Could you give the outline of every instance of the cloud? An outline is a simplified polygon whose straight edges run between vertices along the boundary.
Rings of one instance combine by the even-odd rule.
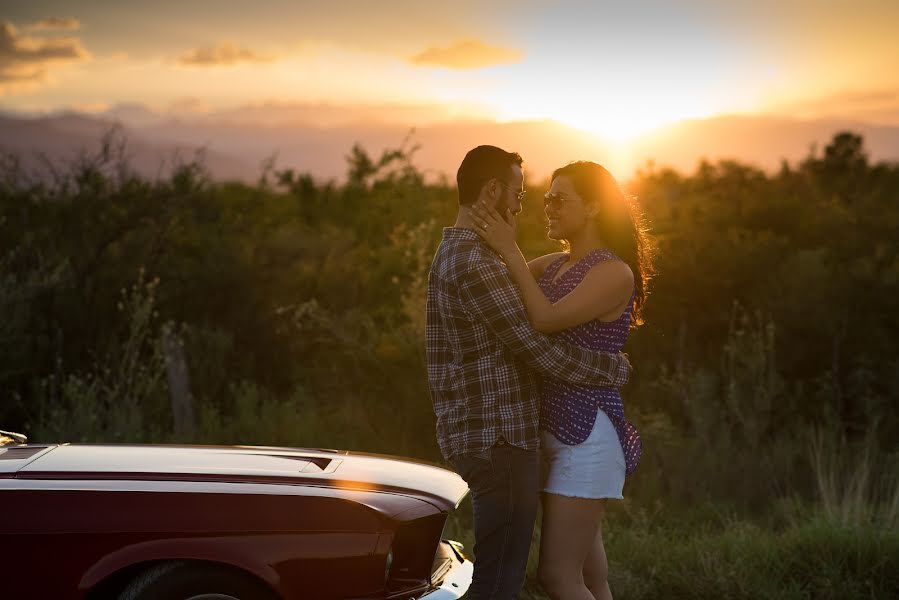
[[[517,50],[491,46],[478,40],[462,40],[445,47],[430,47],[419,53],[409,58],[410,62],[417,65],[434,66],[460,70],[477,69],[503,64],[518,63],[523,57],[523,53]]]
[[[95,102],[93,103],[78,103],[74,104],[69,107],[72,111],[81,113],[94,114],[100,114],[110,110],[110,104],[103,102]]]
[[[864,90],[848,90],[833,94],[799,101],[781,106],[779,112],[805,118],[834,118],[853,119],[884,124],[888,123],[899,124],[899,88],[894,89],[883,88]]]
[[[168,106],[167,112],[171,114],[180,115],[189,115],[208,114],[213,111],[213,106],[201,98],[191,97],[184,97],[173,100]]]
[[[81,25],[80,20],[73,18],[65,18],[51,17],[28,26],[27,29],[31,31],[71,31],[80,29]]]
[[[0,93],[11,84],[40,82],[44,80],[50,63],[73,62],[88,59],[90,55],[77,38],[63,38],[45,39],[22,36],[9,21],[0,21]]]
[[[227,42],[215,46],[211,46],[194,49],[180,57],[179,62],[184,65],[195,66],[209,66],[232,65],[242,62],[272,62],[272,57],[260,55],[249,49]]]

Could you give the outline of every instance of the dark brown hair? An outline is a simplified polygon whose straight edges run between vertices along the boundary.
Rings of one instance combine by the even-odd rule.
[[[476,201],[484,184],[491,179],[495,178],[508,182],[513,174],[511,169],[513,165],[521,166],[523,161],[520,155],[515,152],[508,152],[495,146],[481,145],[469,151],[463,160],[457,172],[458,199],[460,206],[470,206]]]
[[[552,181],[561,176],[569,177],[579,196],[588,204],[596,204],[598,209],[594,221],[603,244],[620,258],[627,263],[634,275],[635,285],[635,300],[631,318],[632,327],[642,324],[642,312],[649,290],[649,283],[653,275],[653,242],[644,224],[643,215],[635,199],[624,192],[610,172],[599,164],[589,161],[576,161],[557,169],[552,173]]]

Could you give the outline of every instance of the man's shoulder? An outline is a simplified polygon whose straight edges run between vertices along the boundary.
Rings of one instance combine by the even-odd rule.
[[[487,270],[488,271],[501,266],[501,263],[496,255],[486,250],[483,244],[476,240],[460,239],[462,240],[443,240],[437,250],[432,266],[431,271],[448,280],[459,281],[469,275]]]

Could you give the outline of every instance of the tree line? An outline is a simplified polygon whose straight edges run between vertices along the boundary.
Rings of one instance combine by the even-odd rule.
[[[341,447],[438,459],[423,357],[424,292],[431,255],[456,211],[455,189],[446,181],[428,182],[414,165],[415,149],[408,141],[375,157],[358,145],[349,151],[345,182],[319,181],[301,170],[266,165],[255,184],[210,180],[199,157],[183,161],[164,176],[146,179],[129,168],[126,143],[112,131],[97,152],[39,174],[28,172],[14,156],[3,157],[0,174],[0,425],[30,433],[33,441],[177,441]],[[624,185],[644,209],[657,246],[657,273],[645,311],[645,325],[634,331],[626,348],[637,370],[624,392],[626,412],[644,434],[645,456],[631,486],[646,497],[668,496],[688,502],[712,496],[750,505],[793,487],[811,494],[815,485],[809,465],[814,440],[824,436],[833,446],[863,443],[878,450],[879,467],[895,469],[899,420],[894,409],[899,392],[899,312],[894,309],[899,283],[899,164],[870,162],[860,136],[842,131],[823,149],[772,174],[736,161],[702,161],[690,175],[648,164]],[[528,258],[558,249],[546,236],[540,201],[548,182],[527,181],[528,197],[519,224],[520,243]],[[179,354],[187,364],[179,380],[192,405],[189,428],[177,427],[172,401],[172,363]]]

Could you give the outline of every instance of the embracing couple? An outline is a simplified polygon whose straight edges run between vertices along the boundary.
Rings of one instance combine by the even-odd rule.
[[[637,324],[646,297],[650,255],[638,211],[607,170],[593,162],[574,162],[556,170],[543,202],[550,238],[562,242],[564,250],[526,262],[515,241],[514,216],[521,211],[525,192],[521,156],[493,146],[478,146],[466,155],[457,173],[459,212],[454,226],[445,228],[429,274],[426,329],[428,374],[441,452],[470,486],[474,515],[474,576],[467,597],[476,600],[515,598],[523,584],[537,511],[542,496],[543,513],[538,573],[540,582],[553,599],[609,599],[608,566],[602,538],[602,520],[606,498],[621,499],[625,476],[636,468],[642,446],[635,428],[625,420],[619,388],[627,382],[631,366],[621,351],[631,327]]]

